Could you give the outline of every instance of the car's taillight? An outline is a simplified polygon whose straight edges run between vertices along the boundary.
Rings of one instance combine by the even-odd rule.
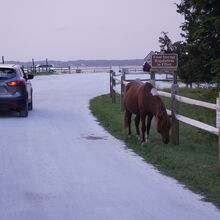
[[[8,83],[6,83],[10,86],[19,86],[24,85],[25,81],[23,80],[18,80],[16,81],[12,81]]]

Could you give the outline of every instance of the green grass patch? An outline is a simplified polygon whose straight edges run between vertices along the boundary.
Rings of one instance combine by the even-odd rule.
[[[175,178],[180,182],[184,184],[190,189],[203,195],[207,201],[213,202],[216,206],[220,208],[220,174],[218,173],[217,162],[217,137],[204,131],[182,123],[180,123],[180,146],[175,146],[171,144],[166,145],[162,144],[161,138],[154,128],[150,130],[150,138],[151,142],[141,147],[140,144],[135,135],[134,121],[132,119],[132,136],[128,137],[127,133],[123,129],[123,114],[120,110],[120,97],[117,95],[116,104],[112,104],[109,94],[96,97],[90,101],[90,109],[102,126],[115,137],[124,141],[128,147],[141,156],[148,162],[152,164],[165,174]],[[179,113],[187,116],[213,125],[215,120],[215,111],[192,106],[181,104]],[[180,90],[180,94],[189,97],[199,99],[201,100],[200,95],[203,101],[207,101],[208,97],[205,100],[200,90],[187,90]],[[165,103],[168,109],[171,101],[164,98]]]

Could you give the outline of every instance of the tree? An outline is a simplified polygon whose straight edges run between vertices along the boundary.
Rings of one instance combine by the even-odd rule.
[[[159,40],[161,51],[163,53],[172,53],[175,49],[173,43],[172,43],[170,38],[168,36],[168,32],[162,32],[163,36],[164,37],[160,37]]]
[[[179,41],[174,43],[173,44],[171,40],[168,36],[168,32],[162,32],[163,36],[159,38],[160,46],[161,50],[159,51],[162,53],[174,53],[178,54],[178,65],[179,67],[177,73],[180,78],[184,83],[189,84],[191,84],[196,81],[195,80],[194,72],[188,70],[192,69],[191,68],[191,63],[187,61],[189,61],[188,49],[187,45],[183,41]]]
[[[194,82],[198,83],[207,82],[215,82],[220,83],[220,0],[182,0],[180,4],[176,4],[177,8],[177,12],[185,16],[185,22],[181,25],[182,32],[182,37],[186,39],[183,43],[183,41],[172,43],[168,36],[166,32],[162,32],[163,36],[158,39],[161,45],[161,52],[166,52],[168,53],[173,52],[178,53],[179,57],[179,67],[178,74],[183,81],[190,84]]]
[[[193,81],[198,82],[210,82],[216,79],[220,73],[220,8],[220,0],[182,0],[180,4],[177,4],[177,12],[185,16],[185,21],[181,27],[183,32],[182,36],[186,39],[186,45],[188,52],[188,58],[184,64],[186,71],[192,72],[193,70],[194,74]]]

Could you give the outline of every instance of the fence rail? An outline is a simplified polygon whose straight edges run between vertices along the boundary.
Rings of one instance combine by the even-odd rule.
[[[187,117],[179,114],[179,102],[207,108],[215,110],[217,115],[217,111],[218,109],[216,104],[206,102],[193,99],[178,95],[179,87],[177,83],[177,76],[173,76],[173,83],[171,89],[171,93],[164,92],[162,91],[158,91],[158,95],[166,97],[171,99],[171,110],[166,109],[168,113],[172,118],[172,128],[171,126],[172,134],[172,142],[175,146],[179,144],[179,121],[206,131],[212,134],[217,135],[219,140],[218,143],[218,169],[220,173],[220,129],[196,120]],[[124,92],[126,86],[131,80],[126,79],[126,75],[127,75],[129,71],[122,71],[120,77],[114,73],[116,72],[110,71],[110,95],[112,99],[112,103],[115,103],[116,99],[116,92],[114,88],[116,84],[121,84],[121,92],[120,96],[121,104],[121,110],[124,111],[124,106],[123,102]],[[137,79],[140,81],[150,81],[154,86],[156,81],[162,81],[155,79],[155,73],[150,73],[150,80],[142,79]],[[220,98],[220,93],[219,96]]]
[[[198,128],[206,131],[210,133],[214,134],[218,136],[219,134],[219,129],[215,127],[211,126],[199,121],[183,116],[181,115],[177,114],[175,115],[178,120],[182,122]]]
[[[175,99],[176,97],[177,101],[182,102],[188,104],[196,105],[198,106],[205,107],[207,108],[216,110],[217,109],[216,104],[209,103],[193,99],[192,99],[185,97],[177,95],[175,95]]]
[[[27,72],[48,72],[65,73],[92,73],[109,72],[111,69],[111,67],[76,67],[71,66],[67,67],[52,67],[54,68],[46,67],[48,68],[44,67],[24,67],[24,70]]]

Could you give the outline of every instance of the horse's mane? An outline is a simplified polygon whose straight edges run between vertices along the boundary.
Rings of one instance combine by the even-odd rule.
[[[156,96],[157,100],[156,111],[156,115],[160,116],[167,115],[167,112],[164,104],[160,97],[158,95]]]
[[[166,110],[165,106],[163,102],[159,96],[157,96],[157,100],[156,111],[155,115],[157,119],[157,127],[158,131],[164,129],[162,128],[166,128],[170,126],[170,120]]]

